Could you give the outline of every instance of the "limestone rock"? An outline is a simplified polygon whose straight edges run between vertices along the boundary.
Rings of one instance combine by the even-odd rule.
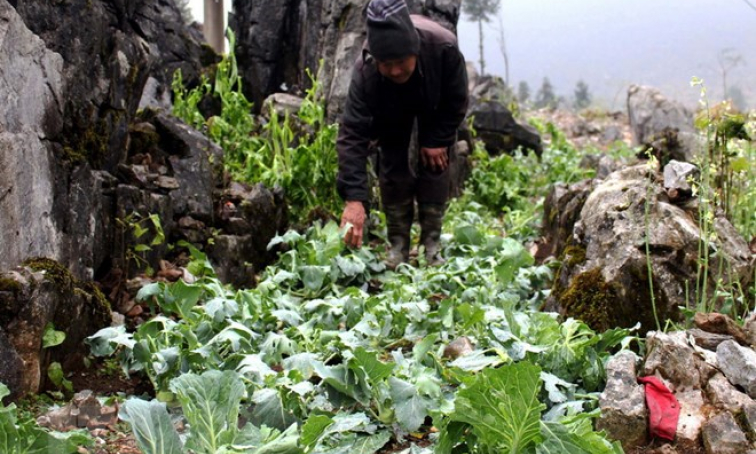
[[[713,369],[698,358],[693,349],[688,343],[684,332],[674,332],[667,334],[660,332],[649,332],[647,336],[647,354],[642,369],[642,376],[653,375],[658,373],[672,384],[673,390],[694,389],[701,389],[708,379],[709,375],[713,375]]]
[[[740,428],[731,413],[727,412],[722,412],[707,421],[703,429],[703,440],[707,454],[745,454],[751,446]]]
[[[752,398],[756,398],[756,353],[751,349],[746,347],[742,347],[733,341],[725,341],[718,346],[717,351],[717,358],[719,363],[719,367],[730,382],[743,388],[748,395]]]
[[[634,353],[627,351],[616,355],[607,363],[607,382],[606,387],[599,397],[601,416],[597,423],[597,429],[606,431],[610,438],[621,442],[624,449],[629,450],[645,444],[647,437],[647,423],[648,413],[646,408],[644,387],[637,383],[636,364],[638,358]]]
[[[655,148],[658,154],[662,154],[662,165],[670,159],[691,162],[698,151],[700,146],[696,132],[693,126],[693,114],[680,103],[668,99],[662,95],[660,91],[652,87],[633,85],[628,89],[628,114],[635,145],[646,145]]]
[[[717,407],[735,414],[739,413],[743,409],[754,404],[754,402],[750,397],[736,389],[727,379],[724,375],[718,373],[707,382],[706,387],[707,397],[712,404]]]
[[[699,347],[712,351],[716,351],[717,347],[723,342],[727,340],[733,340],[732,336],[725,334],[717,334],[698,329],[690,329],[688,332]]]
[[[680,452],[699,452],[701,445],[701,432],[704,424],[707,420],[707,415],[704,408],[704,397],[701,391],[696,389],[687,390],[674,393],[680,405],[680,412],[676,436],[676,443]]]
[[[655,327],[648,265],[650,260],[655,304],[659,320],[680,318],[677,308],[686,306],[688,299],[698,300],[700,296],[691,294],[689,282],[695,282],[699,242],[701,234],[695,214],[668,202],[666,193],[657,183],[656,170],[643,164],[614,172],[596,185],[585,200],[571,236],[565,234],[575,248],[585,250],[584,260],[564,262],[552,293],[562,313],[586,321],[595,329],[606,329],[618,326],[630,327],[641,321],[641,334]],[[725,267],[721,279],[748,287],[753,278],[753,265],[747,243],[727,220],[717,217],[713,225],[717,233],[716,248],[721,257],[729,265]],[[709,289],[715,288],[718,277],[710,276]],[[645,256],[647,232],[650,257]]]
[[[690,163],[671,160],[664,168],[663,172],[664,180],[664,188],[668,190],[675,190],[684,192],[689,194],[692,190],[691,183],[691,179],[695,181],[700,173],[697,167]]]

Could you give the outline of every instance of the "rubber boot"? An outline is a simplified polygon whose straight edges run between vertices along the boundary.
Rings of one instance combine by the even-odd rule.
[[[414,204],[412,200],[399,204],[384,205],[384,211],[386,218],[387,230],[390,247],[387,254],[386,265],[389,269],[394,269],[401,263],[405,263],[409,261],[410,238],[411,228],[414,215]]]
[[[429,266],[439,266],[445,262],[440,253],[440,239],[442,228],[442,224],[445,211],[445,205],[441,204],[424,204],[418,205],[419,219],[421,230],[420,244],[425,247],[425,253],[426,261]]]

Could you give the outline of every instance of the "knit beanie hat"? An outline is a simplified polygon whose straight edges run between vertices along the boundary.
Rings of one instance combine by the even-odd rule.
[[[420,46],[419,36],[411,20],[407,6],[404,0],[371,0],[367,9],[367,28],[368,50],[378,60],[391,60],[419,54]]]

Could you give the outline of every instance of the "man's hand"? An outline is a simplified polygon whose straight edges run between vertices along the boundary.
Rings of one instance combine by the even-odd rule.
[[[431,170],[441,172],[445,170],[448,166],[448,153],[446,147],[438,148],[427,148],[423,147],[420,151],[422,163],[425,167],[429,167]]]
[[[358,248],[362,245],[363,229],[366,215],[362,201],[347,201],[341,219],[341,228],[344,228],[347,224],[351,224],[351,227],[345,232],[344,241],[349,247]]]

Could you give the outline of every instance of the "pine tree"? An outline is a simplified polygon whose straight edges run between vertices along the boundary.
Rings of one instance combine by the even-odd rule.
[[[551,108],[556,107],[557,102],[557,98],[552,85],[547,77],[545,77],[541,86],[536,94],[535,103],[535,108]]]
[[[576,109],[583,109],[587,107],[591,104],[592,98],[587,84],[583,80],[579,80],[577,83],[574,94],[575,98],[574,105]]]
[[[480,72],[481,76],[485,74],[484,43],[483,22],[490,22],[491,17],[497,14],[499,7],[500,0],[463,0],[462,9],[469,20],[478,23],[479,31]]]
[[[518,93],[517,97],[520,104],[526,104],[530,99],[530,87],[526,81],[520,81],[518,87]]]

